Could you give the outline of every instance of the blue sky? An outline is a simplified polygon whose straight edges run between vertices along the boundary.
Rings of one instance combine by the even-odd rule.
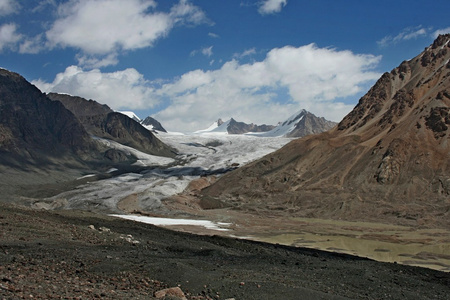
[[[151,115],[160,121],[168,130],[186,132],[205,128],[218,118],[227,119],[231,117],[246,122],[273,124],[284,120],[297,111],[305,109],[331,120],[340,121],[383,73],[418,54],[433,41],[437,34],[450,32],[449,0],[423,1],[370,1],[352,0],[340,1],[260,0],[73,0],[0,0],[0,67],[17,72],[45,92],[52,91],[76,95],[108,104],[113,109],[134,111],[141,118]]]

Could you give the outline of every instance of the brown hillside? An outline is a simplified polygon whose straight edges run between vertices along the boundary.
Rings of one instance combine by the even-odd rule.
[[[240,209],[247,209],[288,211],[294,215],[323,218],[341,218],[349,220],[372,220],[433,226],[450,225],[450,114],[450,35],[441,35],[422,53],[410,61],[406,61],[389,73],[385,73],[356,106],[337,126],[328,132],[296,140],[277,151],[245,167],[230,173],[202,192],[204,198],[215,198]]]

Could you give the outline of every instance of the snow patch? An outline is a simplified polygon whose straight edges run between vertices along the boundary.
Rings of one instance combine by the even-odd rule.
[[[231,225],[231,223],[226,223],[220,222],[216,223],[211,221],[203,220],[178,219],[151,217],[132,215],[121,215],[113,214],[111,216],[144,223],[159,226],[176,226],[185,225],[200,226],[204,227],[208,229],[220,231],[227,231],[231,230],[227,228],[223,228]]]
[[[141,122],[141,120],[134,112],[130,111],[115,111],[121,113],[138,122]]]
[[[96,176],[95,174],[90,174],[80,177],[78,177],[77,180],[88,178]]]

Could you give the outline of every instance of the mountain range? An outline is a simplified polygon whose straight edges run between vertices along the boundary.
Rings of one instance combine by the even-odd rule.
[[[353,220],[376,221],[382,219],[394,223],[424,225],[450,226],[450,42],[450,35],[440,35],[434,43],[413,59],[403,62],[389,73],[383,74],[373,87],[359,101],[355,108],[335,127],[327,132],[295,140],[274,153],[225,175],[212,185],[202,191],[201,197],[209,201],[245,210],[259,209],[268,211],[287,210],[294,216]]]
[[[196,133],[216,133],[239,134],[249,134],[264,137],[288,137],[293,138],[306,136],[306,135],[319,133],[330,129],[337,124],[331,121],[325,120],[327,119],[317,117],[313,114],[305,110],[302,110],[293,115],[285,121],[280,123],[276,126],[262,124],[264,125],[248,124],[243,122],[239,122],[232,118],[225,122],[220,119],[212,124],[210,127],[204,130],[197,131]]]

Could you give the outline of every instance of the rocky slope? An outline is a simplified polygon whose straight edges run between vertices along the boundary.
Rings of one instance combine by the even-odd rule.
[[[108,106],[100,104],[92,100],[88,100],[78,97],[62,94],[51,93],[47,95],[52,100],[62,102],[66,108],[73,112],[90,134],[95,136],[112,140],[124,145],[132,147],[145,153],[160,156],[175,157],[175,150],[164,144],[149,131],[140,124],[122,113],[112,111]]]
[[[450,35],[441,35],[422,53],[410,61],[405,61],[389,73],[385,73],[344,119],[331,131],[295,140],[278,151],[222,177],[219,181],[202,192],[203,197],[217,200],[240,209],[288,210],[293,215],[324,218],[341,218],[351,220],[372,220],[432,226],[450,226],[450,114]]]
[[[382,263],[347,255],[228,238],[216,236],[194,235],[172,231],[137,222],[128,221],[88,212],[29,210],[0,204],[0,299],[193,299],[314,299],[331,300],[362,299],[448,299],[450,274],[421,268]],[[168,287],[180,287],[179,294],[163,297],[162,293]]]
[[[34,86],[29,83],[20,75],[0,68],[0,150],[2,154],[0,160],[4,164],[24,164],[33,164],[38,165],[48,163],[53,159],[65,160],[70,159],[77,160],[81,157],[89,158],[96,147],[87,133],[73,114],[60,103],[51,101]]]

